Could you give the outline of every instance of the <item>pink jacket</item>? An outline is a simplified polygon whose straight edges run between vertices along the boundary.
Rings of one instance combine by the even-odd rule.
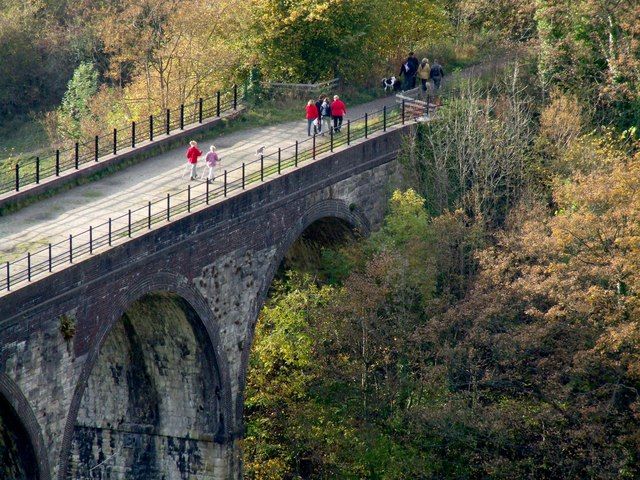
[[[206,164],[210,167],[216,166],[219,162],[219,158],[216,152],[211,152],[211,151],[206,154],[205,158]]]

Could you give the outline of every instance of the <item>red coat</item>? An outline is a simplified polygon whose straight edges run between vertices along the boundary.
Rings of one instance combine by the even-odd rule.
[[[306,120],[310,120],[318,118],[319,114],[317,107],[313,104],[311,105],[307,105],[306,108]]]
[[[202,155],[202,153],[197,147],[193,146],[191,146],[187,151],[186,155],[188,159],[188,162],[192,164],[196,164],[197,162],[198,157]]]
[[[342,100],[338,99],[339,100],[334,100],[331,104],[331,112],[332,116],[336,116],[338,117],[345,116],[346,114],[346,106]]]

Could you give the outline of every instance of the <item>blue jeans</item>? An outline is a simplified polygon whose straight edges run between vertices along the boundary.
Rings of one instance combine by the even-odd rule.
[[[308,132],[308,136],[311,136],[311,130],[314,124],[315,119],[307,119],[308,121],[308,126],[307,130]]]

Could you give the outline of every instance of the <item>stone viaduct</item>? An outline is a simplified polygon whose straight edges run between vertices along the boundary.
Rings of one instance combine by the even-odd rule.
[[[23,479],[233,479],[242,477],[237,440],[243,436],[243,389],[254,327],[273,278],[291,245],[300,237],[322,239],[349,229],[364,235],[381,223],[389,192],[399,172],[397,158],[404,134],[413,127],[405,125],[324,157],[188,215],[0,297],[0,477]]]

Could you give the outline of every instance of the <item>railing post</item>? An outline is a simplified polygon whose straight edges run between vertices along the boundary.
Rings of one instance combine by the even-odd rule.
[[[278,173],[280,176],[281,172],[281,147],[279,147],[278,150]]]
[[[227,197],[227,170],[225,170],[224,173],[224,197]]]
[[[203,123],[203,99],[201,98],[199,98],[198,103],[198,113],[199,123]]]
[[[404,126],[405,122],[405,114],[406,108],[405,101],[403,98],[402,103],[402,123]],[[428,108],[428,102],[427,104],[427,110]],[[428,97],[427,98],[428,100]]]
[[[221,113],[221,95],[220,91],[217,91],[216,96],[216,116],[219,117],[220,117]]]
[[[39,156],[36,156],[36,174],[35,172],[36,178],[36,184],[39,184],[40,178],[40,161]]]
[[[350,120],[347,120],[347,145],[350,145],[351,137]]]
[[[386,132],[387,128],[387,109],[386,105],[384,106],[383,107],[383,132]]]
[[[334,135],[333,130],[330,130],[330,151],[333,152],[334,148]]]
[[[316,134],[315,131],[313,137],[312,154],[312,158],[315,159],[316,157]]]
[[[20,185],[19,176],[19,165],[20,164],[16,163],[15,168],[15,189],[17,193],[19,190]]]
[[[153,141],[154,137],[154,130],[153,119],[153,115],[150,115],[149,118],[149,140],[152,141]]]
[[[129,208],[128,213],[128,237],[131,238],[132,232],[132,226],[131,215],[131,211]]]
[[[111,246],[112,244],[112,220],[110,216],[108,219],[108,245]]]
[[[298,140],[296,140],[295,145],[295,152],[294,159],[295,157],[294,164],[296,168],[298,165],[298,158],[299,144]]]
[[[89,253],[92,254],[93,252],[93,238],[92,227],[90,224],[89,229]]]
[[[209,188],[210,181],[208,177],[207,176],[206,183],[206,189],[205,202],[207,206],[209,203],[209,194],[210,186]]]
[[[60,170],[60,153],[59,149],[56,149],[55,160],[55,175],[58,176],[59,176]]]
[[[132,138],[131,143],[132,148],[135,148],[136,136],[136,125],[135,121],[132,121],[131,128],[131,134]]]
[[[152,225],[152,202],[150,201],[148,201],[148,229],[151,229]]]
[[[117,130],[115,127],[113,130],[113,155],[116,155],[117,153]]]
[[[73,236],[71,233],[69,236],[69,257],[70,263],[73,263]]]
[[[97,162],[98,162],[99,154],[99,137],[97,134],[94,139],[94,161]]]
[[[166,215],[167,221],[170,221],[170,193],[168,193],[167,196],[167,217]]]
[[[167,108],[166,111],[166,135],[169,135],[170,133],[170,109]]]
[[[52,245],[50,242],[48,245],[48,271],[51,272],[52,272]]]
[[[368,136],[368,113],[365,113],[365,138],[369,137]]]
[[[6,263],[6,277],[7,291],[10,291],[10,264],[8,260]]]
[[[75,169],[77,170],[79,167],[79,143],[77,142],[75,142],[75,147],[74,145],[75,151],[74,149],[75,161]]]
[[[31,253],[29,252],[27,252],[27,266],[28,280],[30,283],[31,279]]]
[[[264,181],[264,154],[261,154],[260,159],[260,165],[261,181]]]
[[[234,84],[233,89],[233,106],[234,110],[237,110],[238,90],[237,84]]]
[[[189,184],[187,190],[188,196],[187,203],[188,211],[190,214],[191,206],[191,185]]]
[[[184,104],[181,104],[180,107],[180,129],[183,130],[184,128]]]
[[[244,191],[245,187],[245,164],[243,161],[242,166],[242,188]]]

